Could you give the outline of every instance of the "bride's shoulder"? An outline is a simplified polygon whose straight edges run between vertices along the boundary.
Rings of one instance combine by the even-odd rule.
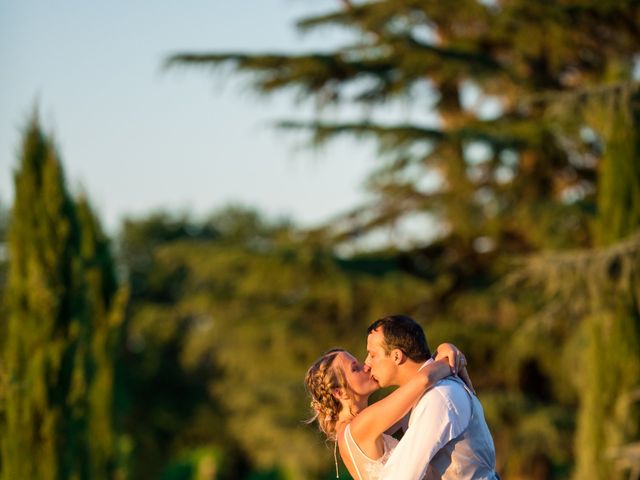
[[[336,426],[336,440],[340,443],[344,438],[346,429],[350,424],[350,422],[343,422],[337,425]]]

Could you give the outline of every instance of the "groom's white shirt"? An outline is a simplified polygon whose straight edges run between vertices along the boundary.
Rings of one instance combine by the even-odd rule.
[[[380,480],[418,480],[423,478],[429,463],[435,455],[443,446],[463,433],[469,424],[471,417],[471,403],[469,397],[464,388],[454,381],[444,378],[422,396],[412,410],[409,421],[409,426],[402,439],[396,447],[385,465]]]

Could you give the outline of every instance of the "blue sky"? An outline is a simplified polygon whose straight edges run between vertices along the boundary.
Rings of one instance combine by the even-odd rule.
[[[292,51],[325,49],[349,40],[346,34],[333,30],[301,36],[294,28],[295,19],[313,12],[330,10],[341,5],[337,0],[221,0],[172,2],[117,0],[106,2],[24,0],[0,0],[0,201],[6,208],[13,196],[12,173],[16,165],[21,130],[37,100],[43,126],[55,137],[65,165],[68,182],[74,192],[85,188],[109,231],[115,233],[123,215],[141,215],[158,208],[204,215],[231,202],[254,206],[271,216],[287,216],[306,226],[320,222],[364,200],[362,184],[376,160],[374,145],[342,140],[317,153],[300,147],[300,138],[271,129],[270,123],[280,118],[312,118],[313,110],[309,104],[297,105],[287,93],[272,99],[259,99],[239,76],[210,75],[202,70],[161,70],[162,61],[171,53],[179,51]]]

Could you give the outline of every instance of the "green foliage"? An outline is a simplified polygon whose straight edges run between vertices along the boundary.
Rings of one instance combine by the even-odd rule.
[[[123,312],[123,299],[116,299],[116,285],[108,243],[86,202],[75,203],[66,190],[61,163],[51,140],[43,133],[34,115],[24,135],[19,167],[15,176],[15,198],[8,235],[9,269],[5,295],[7,316],[3,315],[2,330],[7,335],[2,344],[2,397],[1,476],[6,479],[25,478],[49,479],[66,478],[112,478],[116,468],[113,408],[113,379],[114,335]]]
[[[116,379],[116,361],[121,345],[121,329],[124,318],[128,292],[124,286],[119,288],[115,273],[115,265],[110,249],[110,245],[86,199],[82,198],[77,202],[77,214],[82,234],[80,249],[84,270],[85,315],[91,323],[91,333],[85,340],[88,350],[87,373],[91,380],[87,393],[88,438],[90,438],[90,478],[112,478],[118,471],[121,476],[124,472],[118,449],[120,414],[116,410],[116,396],[121,388]]]
[[[183,413],[165,433],[183,437],[180,448],[194,447],[204,440],[225,449],[230,456],[244,454],[254,469],[268,471],[277,467],[285,478],[303,478],[328,468],[330,453],[325,449],[318,433],[302,422],[308,413],[308,401],[301,381],[307,368],[321,352],[337,344],[348,347],[363,357],[364,342],[362,335],[368,323],[378,312],[414,310],[427,288],[409,276],[391,272],[385,275],[367,273],[362,267],[354,268],[335,258],[330,251],[293,237],[295,232],[287,225],[269,224],[250,211],[233,208],[214,215],[210,224],[221,236],[205,241],[188,236],[170,241],[150,252],[153,259],[147,275],[163,278],[175,297],[168,307],[165,294],[157,297],[151,291],[137,300],[128,328],[129,344],[140,345],[140,359],[148,365],[151,358],[157,359],[145,372],[138,371],[135,378],[146,391],[159,376],[178,387],[182,378],[198,378],[198,387],[190,392],[182,390],[181,405],[166,405],[159,399],[136,415],[137,421],[158,405],[169,419]],[[193,429],[204,408],[209,411],[208,416],[219,418],[217,428],[202,432],[203,437],[186,438],[179,432]],[[127,225],[134,239],[138,229],[134,221]],[[172,345],[171,358],[161,349],[167,344]],[[132,247],[125,233],[125,251]],[[172,369],[162,368],[165,362],[172,364]],[[158,424],[151,416],[148,424]],[[167,400],[169,392],[165,391],[161,395]],[[147,220],[139,222],[143,230]],[[169,449],[176,453],[177,444]]]
[[[224,432],[223,417],[216,399],[211,399],[206,390],[206,380],[218,376],[217,370],[205,367],[188,371],[181,366],[180,358],[186,327],[182,319],[168,321],[167,316],[181,296],[182,272],[173,268],[163,269],[156,260],[156,251],[163,245],[188,237],[199,243],[217,238],[220,234],[209,224],[199,225],[184,218],[177,218],[160,212],[138,221],[129,220],[125,222],[120,247],[122,260],[127,269],[131,292],[130,303],[124,327],[124,348],[121,355],[125,415],[125,429],[130,436],[132,444],[131,478],[158,478],[168,462],[174,461],[190,447],[206,445],[225,449],[226,454],[233,456],[234,447]]]
[[[633,399],[640,385],[640,300],[637,290],[628,289],[625,294],[608,299],[599,299],[592,309],[587,340],[587,359],[588,373],[584,376],[583,387],[585,398],[578,425],[578,444],[581,448],[578,456],[577,475],[588,472],[595,478],[613,478],[615,449],[637,440],[640,433],[640,408]],[[623,92],[608,99],[608,110],[598,109],[602,135],[606,142],[601,171],[598,204],[599,209],[594,235],[599,245],[609,244],[634,232],[640,224],[640,109],[637,104],[638,92],[634,103],[630,102],[630,92]],[[616,284],[619,280],[620,273],[615,261],[609,265],[609,275]],[[637,275],[632,276],[626,271],[625,281],[637,282]],[[618,265],[624,264],[618,259]]]
[[[598,245],[606,245],[617,241],[633,233],[640,224],[640,144],[640,91],[633,92],[628,88],[622,88],[600,99],[592,100],[588,115],[592,125],[600,134],[604,141],[603,159],[599,178],[598,201],[598,216],[596,221],[594,236]]]
[[[72,467],[70,458],[86,459],[82,438],[84,411],[83,396],[86,385],[83,364],[82,339],[86,334],[87,325],[81,317],[80,262],[78,258],[79,236],[73,203],[65,188],[61,166],[51,142],[43,135],[34,118],[25,133],[19,172],[15,176],[16,195],[9,234],[10,265],[6,295],[9,314],[6,325],[7,339],[3,346],[3,363],[10,381],[6,397],[6,413],[3,431],[3,445],[3,478],[55,478],[86,474],[86,464],[77,461]]]

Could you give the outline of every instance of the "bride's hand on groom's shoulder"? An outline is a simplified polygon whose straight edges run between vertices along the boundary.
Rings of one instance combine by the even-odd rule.
[[[434,356],[434,360],[438,361],[446,358],[453,374],[456,375],[463,368],[467,365],[466,359],[463,353],[454,345],[450,343],[443,343],[438,346]]]
[[[435,353],[434,358],[436,361],[446,359],[450,367],[453,374],[456,375],[465,383],[472,393],[476,394],[476,393],[466,367],[467,363],[466,358],[462,352],[454,345],[450,343],[444,343],[439,345]]]

